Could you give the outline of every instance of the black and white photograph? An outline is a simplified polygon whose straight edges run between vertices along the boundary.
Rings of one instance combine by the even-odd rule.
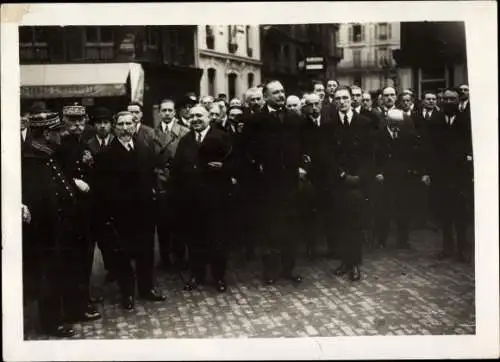
[[[425,17],[425,4],[380,2],[378,10],[365,3],[268,3],[222,3],[33,5],[13,11],[2,6],[2,28],[10,26],[9,54],[2,44],[2,77],[13,70],[14,85],[2,80],[2,251],[4,310],[3,336],[16,332],[16,347],[26,350],[33,346],[49,349],[37,358],[60,359],[313,359],[451,356],[437,353],[440,337],[451,337],[449,350],[457,357],[498,356],[498,215],[497,104],[496,36],[486,43],[481,35],[481,19],[466,13],[467,3],[458,4],[455,19],[441,1],[441,16]],[[148,352],[125,355],[125,350],[144,342],[158,343],[158,349],[143,346]],[[181,352],[162,352],[170,342],[184,342]],[[492,2],[480,2],[477,15],[496,10]],[[225,354],[210,343],[234,341]],[[115,343],[103,357],[94,343]],[[309,345],[301,353],[288,355],[302,343]],[[343,337],[353,337],[348,347],[339,347]],[[259,340],[272,346],[257,352]],[[416,9],[404,14],[384,9]],[[406,353],[398,343],[413,345]],[[418,338],[429,337],[419,350]],[[19,350],[13,360],[25,360]],[[468,344],[457,338],[471,338]]]

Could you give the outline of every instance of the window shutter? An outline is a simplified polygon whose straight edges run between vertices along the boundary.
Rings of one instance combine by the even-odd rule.
[[[375,40],[378,40],[379,32],[379,24],[375,24],[375,30],[374,28],[375,32]]]
[[[349,25],[348,32],[348,38],[349,42],[353,42],[353,25]]]
[[[361,25],[361,41],[365,41],[365,31],[366,27],[365,25]]]
[[[392,39],[392,24],[388,23],[387,26],[387,37],[388,39]]]

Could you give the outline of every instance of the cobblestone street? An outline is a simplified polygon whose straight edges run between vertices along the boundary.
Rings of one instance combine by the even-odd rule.
[[[439,249],[439,239],[436,231],[413,232],[411,242],[413,250],[401,251],[390,246],[384,250],[367,250],[362,268],[363,278],[359,283],[351,283],[347,279],[334,276],[333,271],[339,262],[321,258],[313,262],[301,257],[297,270],[304,276],[304,281],[298,288],[283,280],[272,286],[264,286],[260,280],[260,265],[258,261],[247,263],[232,259],[227,279],[229,288],[226,294],[219,294],[209,285],[193,292],[182,291],[183,282],[179,276],[158,272],[159,287],[167,294],[168,302],[156,303],[137,300],[135,311],[126,312],[121,308],[117,285],[105,284],[100,259],[97,265],[94,279],[95,291],[104,295],[104,303],[98,306],[103,316],[101,320],[75,325],[75,339],[184,338],[309,337],[332,337],[337,336],[475,334],[474,269],[472,264],[459,263],[453,260],[439,261],[434,256]],[[26,339],[48,339],[44,336],[29,328],[26,332]]]

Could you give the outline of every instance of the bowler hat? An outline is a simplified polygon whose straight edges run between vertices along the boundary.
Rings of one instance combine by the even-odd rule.
[[[196,97],[194,94],[190,93],[189,93],[184,96],[181,99],[178,103],[179,107],[184,107],[187,105],[194,105],[198,102]]]
[[[94,122],[107,121],[111,122],[113,117],[112,112],[106,108],[104,107],[98,107],[94,110],[93,114],[92,119]]]

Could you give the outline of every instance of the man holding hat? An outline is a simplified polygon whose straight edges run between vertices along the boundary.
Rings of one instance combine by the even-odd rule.
[[[75,261],[75,239],[73,231],[76,185],[68,180],[54,156],[54,152],[60,141],[60,130],[63,125],[58,114],[39,108],[34,110],[30,119],[31,143],[22,156],[22,185],[23,219],[23,264],[31,263],[34,278],[39,282],[37,292],[40,323],[44,332],[59,337],[69,337],[74,335],[73,329],[64,323],[65,316],[63,312],[70,305],[75,303],[75,298],[78,294],[75,287],[77,285],[75,277],[78,265]]]

